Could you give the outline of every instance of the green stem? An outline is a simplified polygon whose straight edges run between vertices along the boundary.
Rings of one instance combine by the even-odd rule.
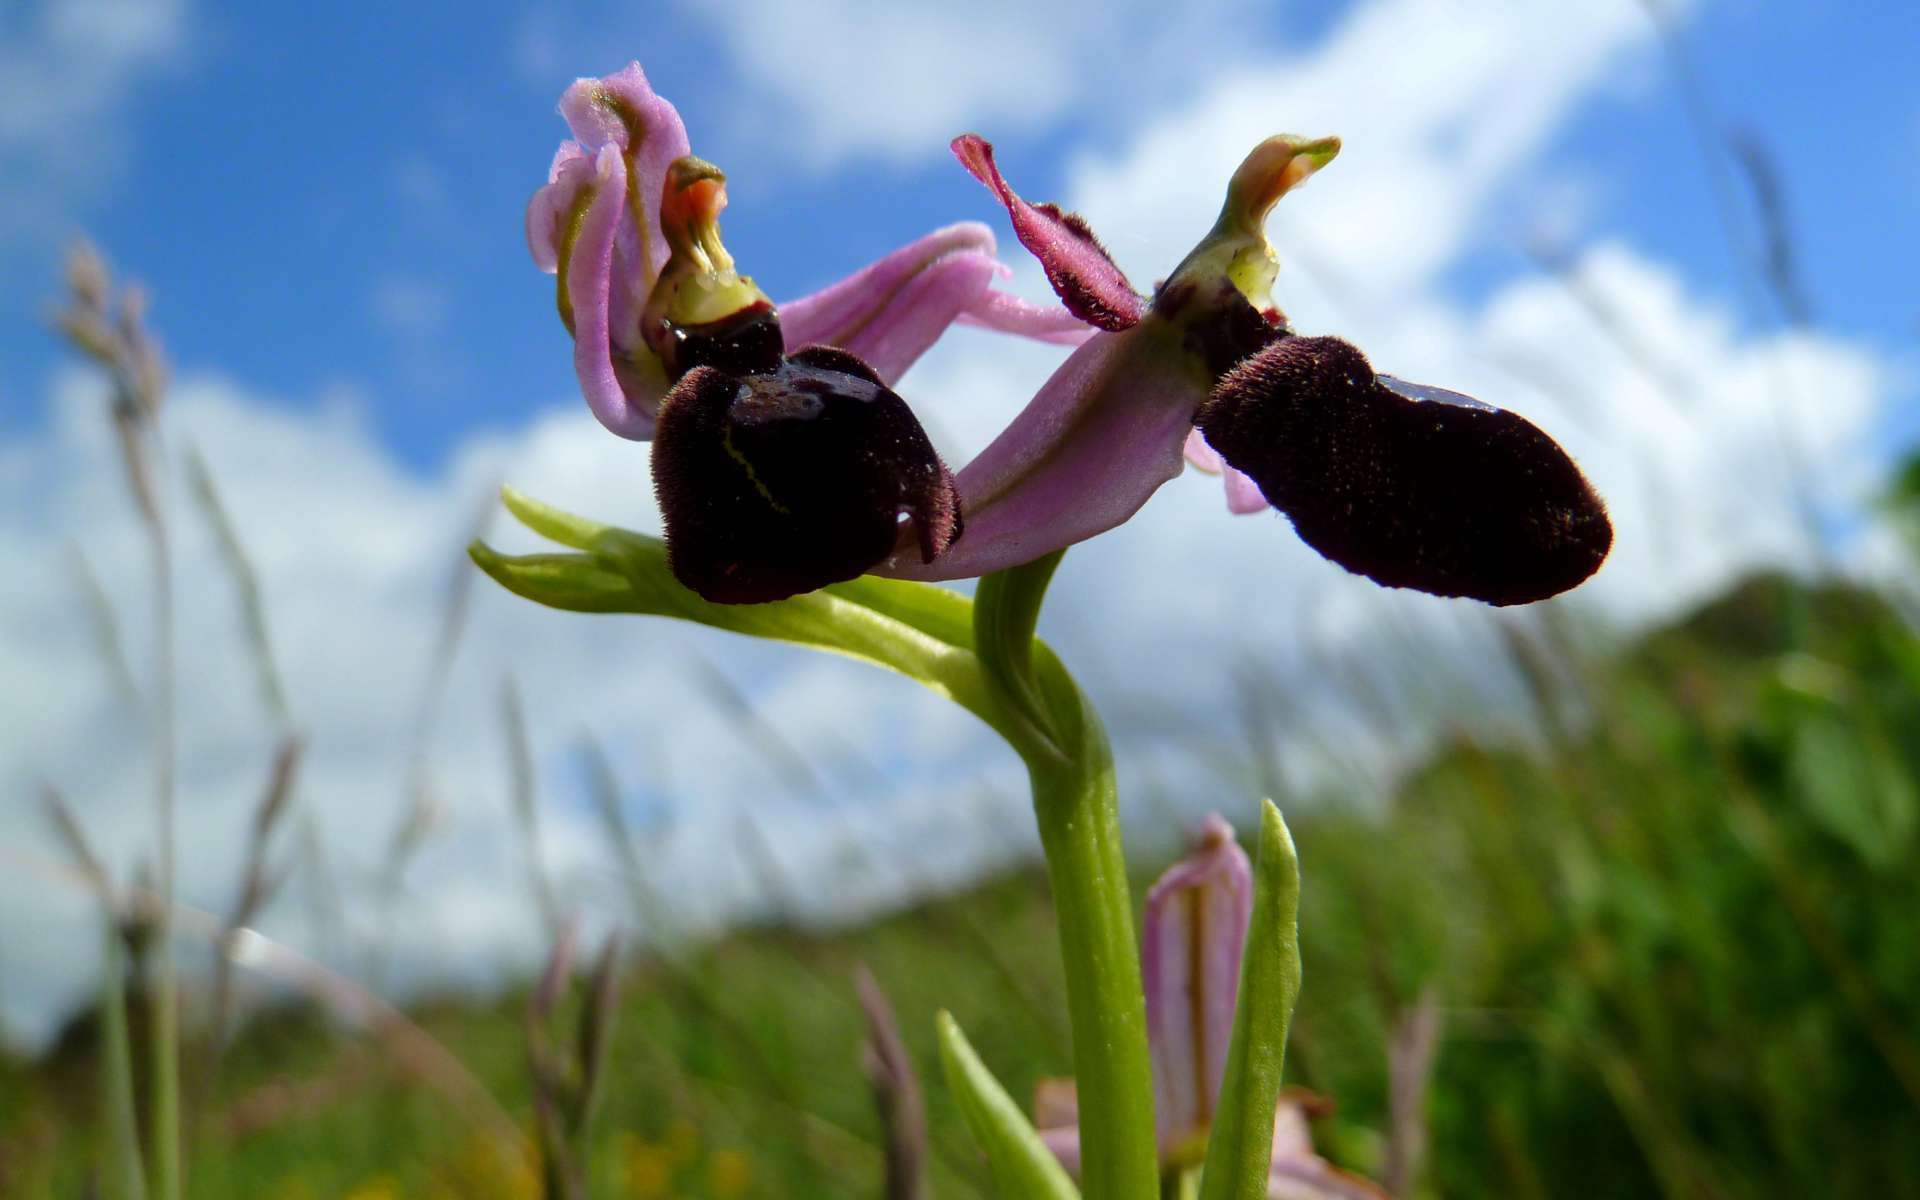
[[[1083,1194],[1090,1200],[1157,1200],[1157,1150],[1142,980],[1121,831],[1111,749],[1101,720],[1055,657],[1033,638],[1046,587],[1060,559],[1058,554],[983,579],[975,601],[975,649],[992,693],[1014,715],[1020,737],[1008,737],[1027,764],[1055,906],[1065,970],[1079,1104]]]
[[[1065,973],[1079,1105],[1083,1193],[1090,1200],[1155,1200],[1158,1194],[1156,1136],[1142,982],[1120,826],[1112,760],[1105,733],[1092,709],[1083,705],[1084,721],[1077,753],[1065,764],[1028,761],[1036,814],[1056,909]]]
[[[107,1110],[111,1168],[105,1193],[115,1200],[145,1200],[146,1190],[140,1151],[130,1039],[122,964],[125,951],[121,933],[108,903],[100,996],[103,1047],[101,1060],[103,1097]]]

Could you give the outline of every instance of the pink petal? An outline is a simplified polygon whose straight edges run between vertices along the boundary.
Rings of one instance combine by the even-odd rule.
[[[583,392],[593,413],[609,430],[624,437],[643,440],[651,435],[660,394],[632,372],[626,372],[626,384],[636,389],[632,396],[616,371],[610,332],[611,311],[609,297],[615,267],[614,240],[626,206],[625,169],[617,146],[603,146],[593,159],[590,186],[593,192],[568,258],[566,283],[573,319],[575,369]]]
[[[1096,331],[1062,307],[1037,305],[1009,293],[990,288],[971,307],[959,315],[958,323],[980,327],[1046,342],[1078,346],[1095,335]]]
[[[957,318],[980,302],[1000,266],[993,257],[994,239],[990,228],[975,221],[943,228],[893,252],[860,271],[816,293],[778,306],[784,339],[789,350],[812,344],[836,346],[866,361],[890,387]]]
[[[1315,1156],[1303,1158],[1275,1159],[1270,1166],[1267,1194],[1268,1200],[1391,1200],[1389,1194],[1376,1183],[1341,1169]]]
[[[1245,515],[1269,510],[1270,506],[1263,492],[1250,476],[1236,468],[1228,467],[1225,472],[1225,488],[1229,510],[1236,515]]]
[[[1282,1091],[1276,1106],[1270,1155],[1274,1161],[1290,1158],[1309,1157],[1313,1154],[1309,1117],[1329,1115],[1333,1110],[1332,1101],[1301,1088],[1287,1088]]]
[[[953,140],[952,149],[965,168],[996,194],[1007,209],[1020,242],[1039,259],[1051,284],[1070,312],[1088,323],[1109,331],[1121,331],[1140,322],[1146,306],[1082,218],[1050,204],[1033,205],[1020,198],[1007,184],[995,164],[992,145],[976,134],[966,134]]]
[[[1313,1152],[1308,1117],[1326,1115],[1334,1111],[1332,1101],[1300,1088],[1284,1089],[1276,1108],[1267,1193],[1268,1200],[1390,1200],[1387,1192],[1371,1181],[1333,1166]]]
[[[1078,1120],[1077,1089],[1074,1079],[1043,1077],[1036,1081],[1033,1108],[1034,1126],[1041,1140],[1070,1173],[1078,1174],[1080,1163],[1080,1140],[1077,1126]]]
[[[1155,321],[1118,334],[1099,333],[1073,353],[999,436],[958,475],[965,531],[947,553],[929,565],[905,545],[875,573],[922,580],[970,578],[1019,564],[1113,528],[1135,513],[1160,485],[1180,473],[1182,445],[1208,381],[1193,370],[1184,355],[1168,352],[1172,332]]]
[[[1069,1078],[1043,1077],[1036,1081],[1033,1109],[1035,1127],[1041,1130],[1077,1126],[1078,1117],[1077,1088],[1075,1081]]]
[[[1241,959],[1252,903],[1251,867],[1230,826],[1216,814],[1208,817],[1195,850],[1160,877],[1148,894],[1143,919],[1143,970],[1150,1048],[1154,1069],[1159,1134],[1164,1145],[1178,1143],[1208,1130],[1224,1071],[1238,989]]]
[[[626,162],[632,226],[624,232],[620,266],[624,277],[636,281],[641,302],[665,262],[669,251],[656,219],[668,168],[674,160],[690,153],[689,139],[674,105],[654,93],[637,61],[619,72],[601,79],[581,78],[567,89],[558,108],[580,142],[593,151],[609,145],[618,146]]]
[[[1080,1138],[1077,1125],[1058,1128],[1044,1128],[1037,1130],[1040,1140],[1054,1155],[1068,1172],[1077,1176],[1081,1165]]]
[[[537,191],[529,204],[526,219],[526,233],[530,252],[539,269],[550,274],[556,273],[565,237],[565,223],[581,188],[590,185],[593,178],[590,153],[579,143],[569,139],[561,144],[551,164],[547,184]]]
[[[1196,427],[1188,436],[1184,450],[1187,461],[1203,472],[1222,475],[1229,510],[1238,516],[1267,510],[1270,506],[1264,495],[1252,478],[1236,468],[1226,465],[1219,453],[1208,444],[1200,430]]]
[[[1196,427],[1189,434],[1184,446],[1184,455],[1188,462],[1198,469],[1209,474],[1220,475],[1224,469],[1224,464],[1217,452],[1209,445]]]

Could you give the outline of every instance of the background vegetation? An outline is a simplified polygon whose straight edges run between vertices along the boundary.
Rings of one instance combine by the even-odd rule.
[[[1334,1160],[1377,1175],[1395,1138],[1431,1138],[1415,1194],[1547,1196],[1920,1195],[1920,948],[1910,919],[1920,898],[1909,866],[1920,804],[1920,639],[1893,599],[1842,582],[1755,577],[1679,622],[1595,659],[1554,619],[1511,646],[1535,686],[1539,737],[1516,745],[1454,736],[1410,773],[1375,814],[1309,796],[1284,796],[1307,874],[1302,926],[1308,976],[1289,1065],[1293,1079],[1338,1101],[1316,1135]],[[700,947],[633,947],[590,1146],[596,1195],[642,1197],[879,1195],[884,1134],[858,1056],[865,1034],[850,975],[864,961],[891,995],[916,1064],[931,1067],[931,1012],[949,1006],[1016,1095],[1070,1061],[1044,879],[1021,873],[861,928],[823,938],[768,926]],[[249,1019],[189,1114],[189,1195],[203,1197],[533,1196],[537,1179],[523,1148],[534,1121],[524,1034],[527,993],[417,1005],[407,1016],[473,1074],[504,1113],[463,1100],[376,1021],[351,1026],[313,1006],[278,1007]],[[81,1196],[100,1156],[97,1015],[86,1014],[38,1061],[0,1063],[0,1195]],[[939,1085],[928,1086],[934,1182],[941,1196],[986,1194],[987,1179]],[[1396,1115],[1391,1074],[1420,1068],[1402,1049],[1427,993],[1437,1000],[1438,1048],[1421,1102]],[[206,1029],[206,987],[188,987],[188,1030]],[[208,1049],[189,1036],[188,1064]]]

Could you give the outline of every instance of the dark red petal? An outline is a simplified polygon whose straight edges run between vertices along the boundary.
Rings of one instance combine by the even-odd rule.
[[[950,145],[963,166],[996,194],[1007,209],[1019,241],[1040,260],[1050,283],[1068,310],[1083,321],[1109,331],[1120,331],[1140,322],[1146,306],[1082,218],[1050,204],[1033,205],[1020,198],[1003,179],[995,163],[992,145],[974,133],[957,137]]]
[[[755,603],[781,599],[863,574],[891,554],[901,534],[901,514],[907,514],[926,560],[939,556],[960,534],[959,502],[953,480],[904,400],[875,381],[857,359],[832,350],[802,353],[774,370],[737,378],[709,366],[691,370],[663,401],[653,446],[653,476],[665,523],[669,564],[677,579],[704,598],[719,603]]]
[[[1288,515],[1302,538],[1324,556],[1381,584],[1508,605],[1545,599],[1577,585],[1599,568],[1611,547],[1612,531],[1604,506],[1571,458],[1547,435],[1519,416],[1448,393],[1382,385],[1361,351],[1337,337],[1286,337],[1239,365],[1218,384],[1196,419],[1207,440],[1228,462],[1253,477],[1270,503]]]

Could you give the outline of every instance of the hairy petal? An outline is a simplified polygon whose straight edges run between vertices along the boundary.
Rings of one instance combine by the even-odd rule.
[[[1142,967],[1150,1048],[1153,1058],[1159,1133],[1164,1147],[1204,1134],[1211,1122],[1228,1053],[1245,938],[1252,905],[1252,868],[1229,826],[1218,814],[1209,816],[1193,852],[1162,875],[1149,892],[1144,910]]]
[[[974,133],[956,137],[951,148],[964,167],[998,196],[1008,212],[1020,242],[1039,259],[1052,286],[1070,312],[1082,320],[1103,330],[1118,331],[1138,324],[1147,307],[1083,219],[1052,204],[1033,205],[1017,195],[1005,181],[995,163],[992,145]]]
[[[1177,351],[1178,333],[1152,321],[1122,333],[1099,333],[1069,357],[1014,420],[957,476],[968,533],[948,554],[928,564],[901,549],[877,573],[924,580],[969,578],[1017,565],[1111,529],[1133,515],[1160,485],[1180,473],[1182,444],[1211,379],[1190,356]]]

